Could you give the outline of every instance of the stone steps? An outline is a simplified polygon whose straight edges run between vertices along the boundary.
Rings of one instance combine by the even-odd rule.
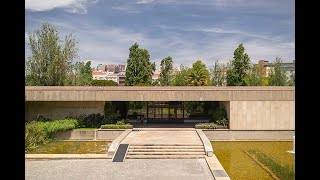
[[[157,148],[153,149],[140,149],[132,148],[134,149],[129,149],[128,152],[205,152],[203,148],[191,149],[180,149],[182,148],[178,149],[177,147],[177,149],[173,148],[169,149],[163,149],[165,148],[161,149],[162,148],[156,149]]]
[[[126,159],[195,159],[204,158],[207,156],[205,155],[128,155],[127,154]]]
[[[179,159],[198,158],[202,158],[206,157],[206,153],[203,145],[195,144],[130,144],[128,151],[126,155],[126,159],[168,159],[166,158],[175,159]]]
[[[205,155],[205,152],[128,152],[127,155]]]
[[[134,145],[130,145],[130,147],[128,148],[133,149],[203,149],[203,145],[191,146],[170,146],[172,145],[168,146],[157,145],[151,146],[143,146],[139,145],[139,146]]]

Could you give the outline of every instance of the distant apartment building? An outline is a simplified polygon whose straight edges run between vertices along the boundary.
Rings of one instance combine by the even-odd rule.
[[[261,67],[262,67],[262,74],[266,77],[268,77],[271,73],[271,72],[274,68],[274,64],[269,62],[270,61],[263,60],[258,61],[258,64],[255,65],[257,65]],[[284,70],[285,71],[287,76],[289,76],[293,74],[294,72],[295,74],[295,60],[291,61],[293,62],[284,62],[282,63]]]
[[[92,74],[93,80],[111,80],[118,83],[118,75],[113,73],[109,73],[101,71],[93,71]]]
[[[154,74],[153,72],[152,78],[152,82],[153,82],[159,79],[160,73],[155,72]]]
[[[126,76],[126,75],[124,71],[120,72],[118,74],[118,84],[120,85],[124,85],[125,84]]]
[[[98,64],[97,69],[97,71],[113,72],[115,73],[124,72],[126,67],[126,65],[122,64]]]

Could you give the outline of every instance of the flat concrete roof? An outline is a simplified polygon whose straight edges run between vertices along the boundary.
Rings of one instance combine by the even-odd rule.
[[[25,95],[26,101],[252,101],[258,100],[273,101],[290,101],[295,100],[295,86],[227,86],[223,87],[207,86],[172,86],[168,87],[138,86],[108,86],[104,87],[94,86],[25,86]]]

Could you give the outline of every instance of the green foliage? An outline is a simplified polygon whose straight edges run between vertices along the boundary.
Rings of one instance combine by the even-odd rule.
[[[227,82],[227,86],[245,86],[247,85],[244,79],[245,76],[250,67],[250,59],[247,53],[244,53],[245,49],[242,42],[234,52],[234,56],[232,61],[230,63],[230,67],[227,71],[227,76],[226,78]]]
[[[25,150],[28,151],[32,149],[37,148],[39,144],[44,144],[51,140],[51,135],[56,132],[68,130],[72,129],[77,128],[79,124],[78,124],[77,120],[71,119],[68,119],[64,120],[58,120],[47,122],[41,122],[33,121],[29,123],[26,123],[25,128]]]
[[[204,86],[208,84],[209,73],[207,69],[206,70],[206,65],[204,64],[199,60],[198,59],[195,63],[194,62],[189,75],[188,74],[187,82],[189,86]]]
[[[196,101],[188,101],[190,102],[185,102],[185,110],[186,108],[187,112],[192,113],[202,113],[204,112],[205,104],[204,102]]]
[[[251,86],[260,86],[264,85],[264,84],[263,80],[264,82],[263,70],[263,66],[262,66],[258,64],[259,65],[255,65],[252,67],[250,67],[249,73],[245,75],[244,80],[246,85]]]
[[[269,85],[272,86],[286,86],[287,84],[288,79],[286,75],[286,73],[283,67],[281,58],[279,58],[277,57],[274,63],[274,69],[271,69],[271,73],[269,79]]]
[[[169,86],[172,78],[171,77],[171,73],[173,66],[173,61],[171,57],[169,56],[166,58],[162,59],[161,64],[160,64],[162,69],[160,73],[159,82],[161,86]]]
[[[89,61],[85,63],[83,62],[76,62],[76,63],[72,65],[72,70],[68,75],[67,81],[68,85],[83,86],[90,86],[92,82],[92,76],[91,61]]]
[[[225,81],[226,77],[225,72],[227,67],[222,63],[220,63],[217,61],[216,61],[213,68],[210,69],[210,75],[211,81],[213,86],[223,86],[225,85]]]
[[[26,63],[26,75],[25,80],[26,85],[37,86],[61,86],[65,85],[67,74],[71,71],[72,59],[76,57],[78,51],[75,40],[71,34],[65,37],[64,41],[60,40],[59,37],[58,32],[54,26],[47,23],[44,23],[41,27],[41,29],[38,29],[31,33],[29,33],[29,40],[28,45],[30,48],[32,54],[31,55]],[[59,43],[63,41],[63,44]]]
[[[117,124],[104,124],[106,125],[102,125],[101,128],[102,129],[132,129],[132,125],[128,124],[119,124],[121,125]]]
[[[175,74],[172,81],[172,85],[175,86],[185,86],[189,85],[187,83],[188,76],[191,72],[192,69],[191,68],[187,68],[182,65],[180,67],[181,71]]]
[[[221,108],[217,108],[214,110],[209,112],[211,119],[213,122],[216,122],[219,123],[216,121],[220,120],[227,119],[227,113],[225,109]],[[222,120],[221,123],[223,122]]]
[[[259,161],[269,168],[272,172],[276,174],[276,176],[280,178],[282,180],[290,180],[295,179],[295,173],[292,167],[288,166],[281,165],[281,164],[270,157],[262,152],[258,150],[249,150],[248,152],[251,154],[255,155],[255,156],[258,160]]]
[[[212,123],[199,123],[195,125],[195,128],[198,129],[216,129],[217,128],[216,124]]]
[[[216,123],[219,125],[224,125],[222,126],[227,127],[229,123],[229,121],[225,118],[220,119],[216,120]]]
[[[146,85],[151,85],[152,81],[152,75],[155,70],[155,63],[151,63],[150,60],[150,56],[147,49],[140,49],[138,44],[136,42],[135,44],[131,46],[129,50],[130,50],[129,57],[127,61],[126,76],[125,86],[133,86],[137,84],[142,83]]]
[[[295,84],[295,73],[292,73],[290,76],[290,77],[287,84],[290,86],[294,86]]]
[[[118,86],[118,83],[115,82],[111,80],[92,80],[91,85],[94,86]]]

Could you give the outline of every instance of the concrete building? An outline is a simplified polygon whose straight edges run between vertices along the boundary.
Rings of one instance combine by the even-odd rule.
[[[95,71],[93,71],[92,74],[93,80],[111,80],[115,82],[119,83],[119,79],[118,74],[115,74],[111,72]]]
[[[119,72],[118,75],[118,84],[120,85],[124,85],[125,83],[126,78],[126,74],[125,71],[121,71],[123,72]]]
[[[266,77],[268,77],[271,73],[271,72],[274,68],[274,64],[269,62],[269,61],[264,60],[260,60],[257,62],[259,63],[254,65],[259,66],[262,68],[262,74]],[[295,73],[295,60],[293,60],[291,64],[291,62],[283,62],[282,64],[287,76],[289,77],[290,76]]]
[[[61,119],[71,115],[75,115],[97,113],[103,113],[103,109],[105,102],[122,101],[168,102],[191,101],[214,101],[219,103],[219,106],[226,109],[229,121],[229,130],[241,130],[264,131],[268,130],[281,131],[291,131],[295,130],[295,87],[273,87],[269,86],[253,87],[192,87],[188,86],[184,87],[140,87],[136,86],[130,87],[125,86],[119,87],[69,87],[65,86],[61,87],[57,86],[25,86],[25,105],[26,120],[30,120],[35,118],[39,114],[52,119]]]

